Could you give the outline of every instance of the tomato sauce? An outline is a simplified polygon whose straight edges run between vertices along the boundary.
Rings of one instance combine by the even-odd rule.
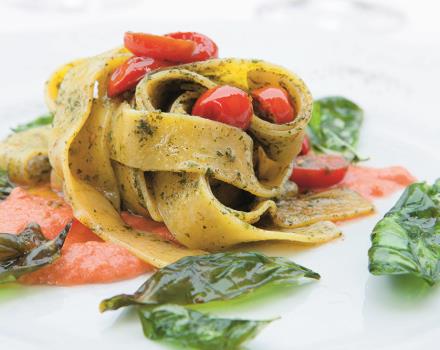
[[[111,282],[135,277],[152,269],[152,267],[137,258],[124,248],[112,243],[104,242],[89,229],[75,219],[63,247],[61,257],[52,264],[44,267],[34,272],[21,277],[20,282],[30,284],[72,285]],[[28,223],[35,222],[41,226],[43,234],[49,239],[54,238],[74,216],[69,205],[48,188],[44,187],[28,190],[18,187],[12,191],[8,198],[0,203],[0,232],[19,233]],[[132,215],[128,213],[123,213],[122,217],[126,223],[137,229],[150,231],[167,238],[173,237],[164,225],[149,219]]]
[[[62,249],[61,257],[52,264],[44,267],[34,272],[21,277],[20,282],[30,284],[75,285],[93,283],[106,283],[135,277],[153,269],[153,268],[136,257],[124,248],[112,243],[104,242],[89,229],[75,219]],[[41,187],[27,190],[17,186],[12,192],[8,198],[0,203],[0,232],[17,233],[23,230],[28,223],[35,222],[41,226],[43,234],[49,239],[53,239],[73,217],[72,209],[65,201],[47,187]],[[367,198],[372,199],[389,195],[416,181],[414,177],[405,168],[397,166],[384,168],[374,168],[362,166],[350,166],[346,175],[340,185],[356,191]],[[173,237],[164,224],[156,222],[150,219],[123,212],[120,217],[129,225],[136,229],[153,232],[169,240],[174,241]]]
[[[377,168],[361,166],[350,166],[344,179],[339,186],[347,187],[359,193],[368,199],[372,199],[389,195],[403,188],[416,181],[416,178],[406,169],[400,166],[396,166],[381,168]]]

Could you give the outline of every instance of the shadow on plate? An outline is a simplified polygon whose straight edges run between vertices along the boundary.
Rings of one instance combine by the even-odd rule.
[[[397,311],[416,310],[420,311],[424,307],[429,307],[430,304],[439,300],[440,292],[440,285],[430,286],[427,282],[420,278],[410,275],[384,276],[374,276],[370,275],[366,284],[364,309],[380,309],[384,312],[389,311]]]
[[[31,286],[23,285],[16,283],[6,283],[4,284],[0,284],[0,304],[5,303],[14,299],[22,299],[28,296],[34,296],[38,293],[44,293],[44,289],[50,287],[44,286]]]

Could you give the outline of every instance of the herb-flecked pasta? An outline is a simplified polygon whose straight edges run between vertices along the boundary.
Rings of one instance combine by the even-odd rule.
[[[163,68],[149,73],[137,84],[134,94],[113,98],[107,97],[107,87],[111,73],[132,55],[125,49],[115,49],[97,56],[74,61],[60,68],[48,81],[46,99],[49,110],[54,114],[53,126],[47,134],[47,152],[54,177],[62,182],[66,200],[71,204],[76,218],[105,240],[120,244],[145,261],[159,268],[188,255],[196,255],[245,242],[273,240],[313,243],[325,242],[339,236],[342,232],[331,222],[301,217],[294,225],[286,224],[286,201],[296,201],[295,184],[288,183],[293,161],[300,150],[306,127],[311,115],[312,98],[301,78],[283,68],[263,61],[239,59],[215,59]],[[191,106],[204,91],[227,83],[249,93],[254,89],[269,86],[280,87],[287,92],[297,112],[295,120],[284,124],[275,124],[254,114],[248,130],[191,115]],[[147,232],[136,231],[124,224],[119,215],[122,208],[165,224],[181,246],[173,244]],[[244,208],[236,203],[241,194],[255,199]],[[332,212],[330,204],[326,209],[325,220],[341,214]],[[283,221],[278,213],[279,198],[283,198]],[[372,211],[371,205],[364,205],[362,213]],[[349,212],[345,217],[360,214]]]

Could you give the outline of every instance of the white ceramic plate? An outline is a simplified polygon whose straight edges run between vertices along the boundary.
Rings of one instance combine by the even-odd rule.
[[[430,47],[420,47],[415,43],[404,44],[385,36],[360,38],[349,33],[328,33],[310,30],[307,35],[299,34],[298,28],[281,23],[268,25],[263,24],[203,23],[162,24],[146,23],[135,19],[127,23],[82,24],[80,29],[67,26],[55,32],[16,33],[0,36],[2,47],[14,48],[13,53],[0,58],[2,67],[10,67],[3,71],[0,106],[1,136],[7,133],[7,129],[44,111],[41,86],[51,70],[62,63],[76,57],[100,52],[121,42],[121,33],[128,28],[160,33],[188,28],[206,33],[217,39],[223,56],[258,57],[286,66],[302,76],[315,96],[338,94],[354,99],[366,110],[366,121],[362,132],[361,153],[371,157],[370,166],[404,165],[418,178],[432,182],[440,173],[440,150],[438,114],[433,101],[438,100],[438,91],[434,75],[438,72],[439,52]],[[344,238],[319,247],[307,248],[286,244],[258,245],[267,253],[286,256],[320,273],[322,280],[287,289],[273,297],[247,301],[241,304],[229,303],[218,314],[228,316],[264,319],[282,316],[246,346],[250,349],[327,349],[437,349],[440,326],[440,289],[410,278],[374,277],[367,272],[367,251],[370,245],[369,236],[374,225],[396,200],[400,194],[376,201],[377,215],[343,224]],[[168,349],[168,347],[145,339],[136,315],[130,311],[98,313],[98,304],[104,298],[123,292],[132,292],[145,280],[145,276],[133,280],[111,284],[73,287],[27,287],[19,286],[0,288],[0,343],[4,349],[121,349]],[[19,41],[27,43],[26,47],[16,45]],[[423,50],[430,50],[427,57]]]

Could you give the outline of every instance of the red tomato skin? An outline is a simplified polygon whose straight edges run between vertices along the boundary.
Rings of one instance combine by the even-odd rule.
[[[134,56],[129,59],[120,66],[113,72],[108,85],[108,89],[107,93],[109,97],[114,97],[136,86],[139,81],[149,72],[163,67],[170,66],[172,63],[148,57],[138,57]]]
[[[310,152],[311,148],[309,137],[306,135],[305,134],[301,147],[300,155],[306,155]]]
[[[148,57],[175,62],[191,62],[191,58],[196,49],[197,46],[195,42],[188,40],[183,40],[165,36],[142,33],[126,32],[124,36],[124,46],[136,56]]]
[[[192,110],[192,114],[198,116],[227,124],[245,130],[249,127],[253,113],[253,109],[250,99],[246,93],[242,90],[233,86],[223,85],[208,90],[201,95],[196,102]]]
[[[128,213],[129,212],[121,211],[121,217],[126,224],[137,230],[143,231],[152,232],[159,235],[167,240],[177,243],[176,239],[174,237],[164,224],[155,221],[149,218]]]
[[[136,56],[149,57],[165,60],[177,63],[187,63],[209,59],[218,57],[218,48],[214,41],[202,34],[194,32],[178,32],[172,33],[162,36],[143,33],[126,32],[124,36],[124,46]]]
[[[301,188],[310,189],[331,187],[342,181],[346,175],[349,164],[343,157],[334,155],[308,155],[306,156],[299,156],[295,161],[290,180],[296,183]]]
[[[208,37],[200,33],[194,32],[176,32],[167,34],[166,36],[177,39],[188,40],[192,41],[197,45],[193,53],[192,52],[191,62],[205,60],[214,58],[218,58],[218,48],[214,41]]]
[[[252,95],[253,99],[257,102],[259,108],[264,114],[267,117],[277,124],[283,124],[291,122],[295,119],[296,115],[295,108],[291,102],[288,93],[284,89],[275,87],[268,86],[253,90]]]

